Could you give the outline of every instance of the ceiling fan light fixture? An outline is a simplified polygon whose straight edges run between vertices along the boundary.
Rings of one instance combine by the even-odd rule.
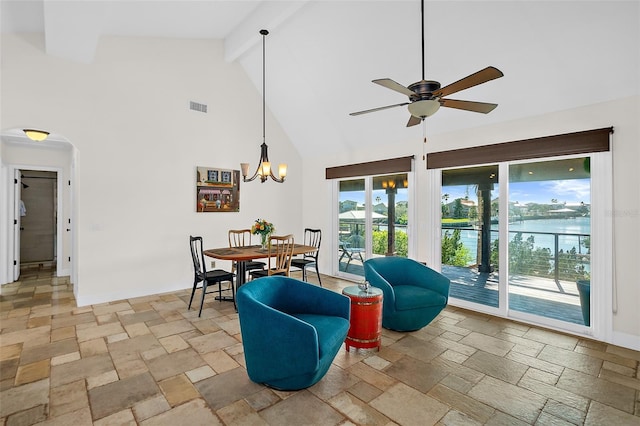
[[[42,130],[32,129],[23,129],[24,132],[26,136],[30,139],[34,141],[40,142],[46,140],[49,134],[50,133]]]
[[[423,119],[432,115],[436,113],[440,107],[440,103],[436,100],[419,100],[421,101],[416,101],[408,105],[408,109],[411,115]]]

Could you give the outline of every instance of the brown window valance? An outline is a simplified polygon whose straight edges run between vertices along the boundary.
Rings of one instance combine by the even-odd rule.
[[[427,169],[435,169],[520,160],[557,156],[609,151],[610,147],[609,134],[613,133],[613,127],[598,129],[516,141],[469,148],[427,153]]]
[[[413,156],[407,156],[398,158],[346,165],[326,168],[326,179],[332,179],[362,176],[407,172],[412,171],[412,164]]]

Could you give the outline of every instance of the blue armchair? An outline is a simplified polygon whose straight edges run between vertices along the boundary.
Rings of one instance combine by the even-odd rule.
[[[346,337],[349,329],[350,305],[349,298],[338,293],[285,276],[271,276],[256,279],[238,288],[236,297],[247,371],[250,380],[281,390],[296,390],[308,387],[319,381],[327,372]]]
[[[429,324],[442,310],[447,305],[450,284],[450,280],[443,275],[411,259],[399,257],[381,257],[367,260],[364,264],[365,278],[372,286],[380,288],[383,292],[383,314],[382,325],[386,328],[399,331],[412,331],[417,330]]]

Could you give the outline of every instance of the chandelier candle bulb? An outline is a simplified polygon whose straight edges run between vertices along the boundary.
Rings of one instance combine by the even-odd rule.
[[[243,177],[246,178],[247,174],[248,176],[249,167],[249,163],[241,163],[241,168]]]

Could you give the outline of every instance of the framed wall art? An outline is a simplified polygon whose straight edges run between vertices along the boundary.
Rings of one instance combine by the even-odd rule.
[[[196,212],[239,212],[239,202],[240,198],[239,193],[240,171],[208,167],[196,166]]]

